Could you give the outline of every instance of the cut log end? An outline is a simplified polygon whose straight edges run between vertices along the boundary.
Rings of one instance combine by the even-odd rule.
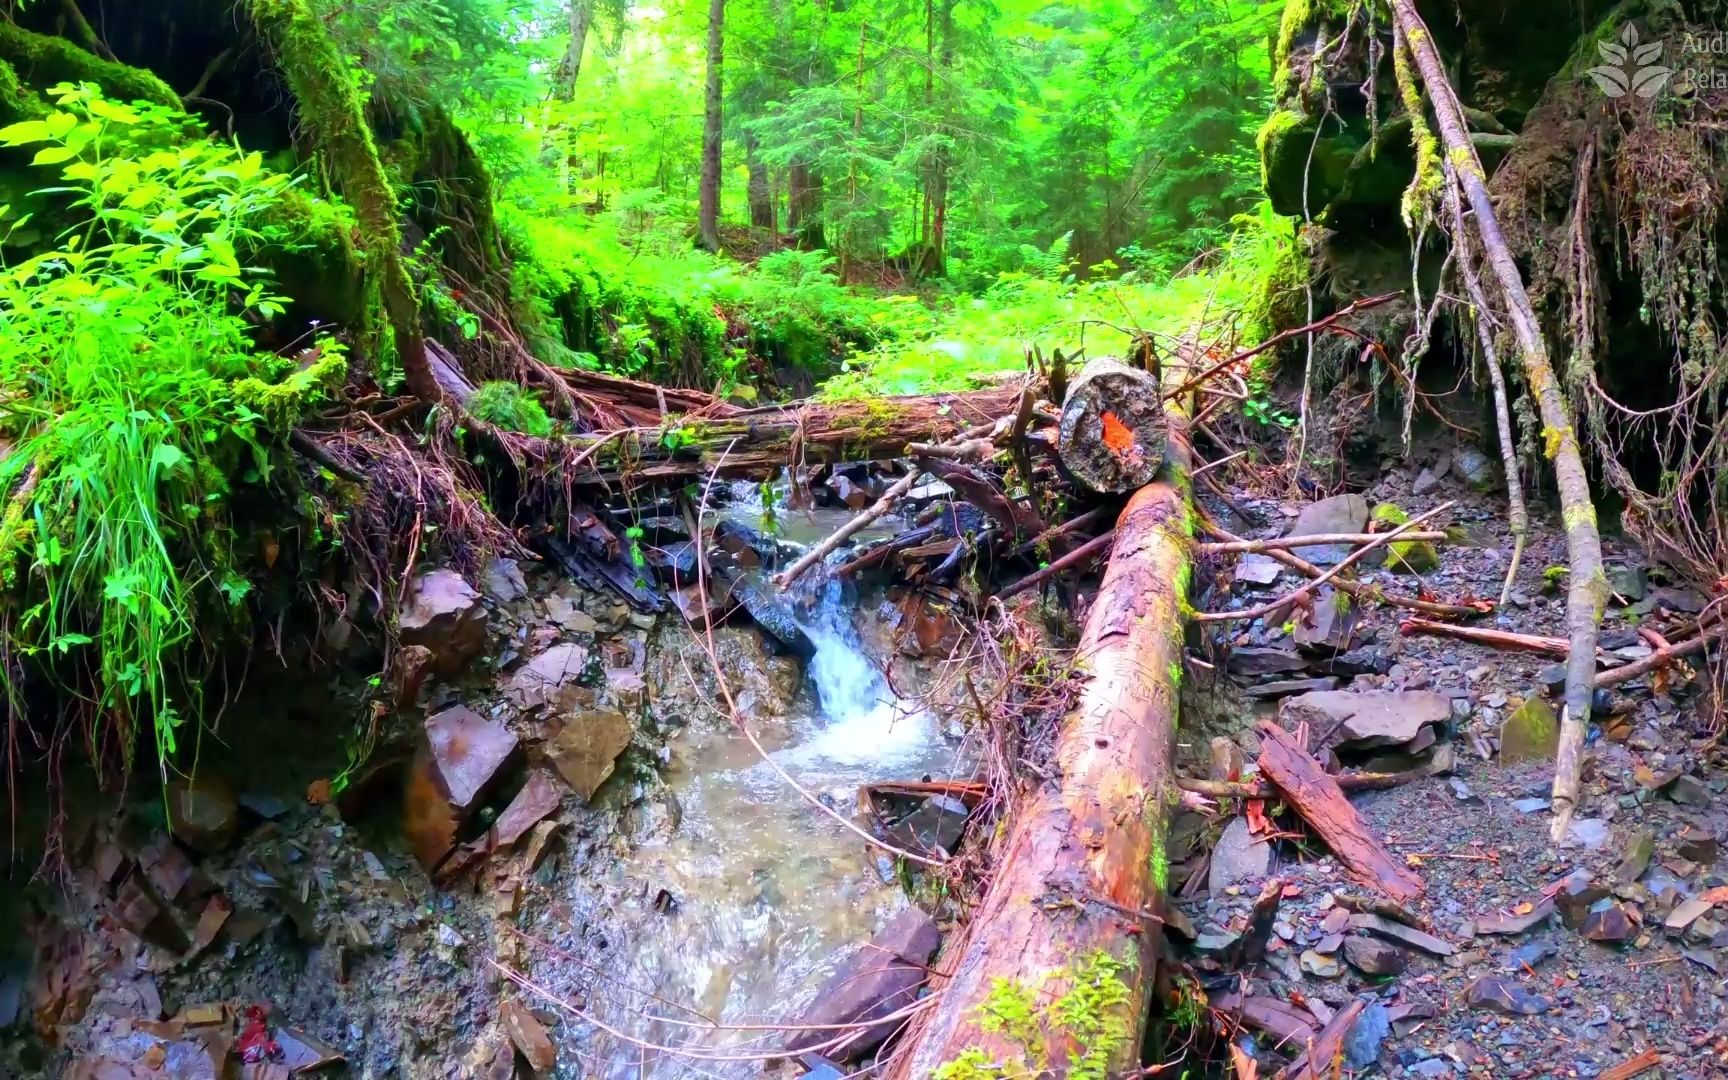
[[[1070,388],[1061,414],[1058,449],[1063,464],[1078,481],[1095,492],[1114,494],[1128,493],[1153,481],[1166,458],[1168,427],[1159,385],[1152,375],[1108,356],[1089,362]]]

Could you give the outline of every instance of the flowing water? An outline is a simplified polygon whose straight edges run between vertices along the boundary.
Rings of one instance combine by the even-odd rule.
[[[584,958],[605,970],[605,975],[553,971],[583,987],[592,1014],[635,1039],[662,1045],[702,1046],[705,1060],[652,1051],[575,1024],[572,1075],[615,1077],[759,1076],[763,1068],[748,1050],[781,1042],[783,1032],[702,1029],[703,1018],[725,1025],[775,1024],[797,1016],[840,960],[906,902],[899,886],[885,882],[879,852],[798,794],[744,739],[725,731],[677,751],[664,777],[683,812],[677,827],[647,840],[605,871],[603,911],[594,916],[607,937],[605,950]],[[823,586],[803,621],[818,650],[805,669],[807,707],[787,722],[762,726],[767,751],[799,784],[849,818],[854,813],[859,783],[952,773],[956,757],[930,716],[896,699],[862,644],[837,584]]]

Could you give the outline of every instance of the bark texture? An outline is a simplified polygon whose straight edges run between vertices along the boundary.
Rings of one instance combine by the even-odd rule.
[[[923,1078],[955,1060],[1025,1063],[1031,1075],[1067,1076],[1078,1060],[1122,1076],[1137,1058],[1158,934],[1141,913],[1161,910],[1167,873],[1164,846],[1167,810],[1177,798],[1170,771],[1182,653],[1183,596],[1189,576],[1192,544],[1186,432],[1174,421],[1165,475],[1135,493],[1118,520],[1115,551],[1085,625],[1079,649],[1088,677],[1079,702],[1063,723],[1058,744],[1058,776],[1022,799],[983,902],[965,933],[936,964],[954,974],[943,983],[943,999],[910,1035],[892,1075]],[[1053,1007],[1080,979],[1097,987],[1102,958],[1119,967],[1120,1002],[1097,1021],[1112,1034],[1078,1032],[1061,1020],[1063,1010]],[[990,1002],[1005,986],[1036,1001],[1037,1031],[1022,1040],[1003,1030],[986,1030]]]

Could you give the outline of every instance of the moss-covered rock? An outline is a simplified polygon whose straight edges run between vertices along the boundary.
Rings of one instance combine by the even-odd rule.
[[[1506,718],[1502,725],[1500,736],[1500,760],[1502,765],[1531,761],[1552,760],[1557,752],[1559,733],[1557,716],[1552,706],[1542,698],[1533,696],[1525,701]]]
[[[1421,573],[1429,572],[1438,568],[1439,558],[1435,545],[1427,541],[1392,541],[1387,546],[1386,567],[1398,572]],[[1371,512],[1371,520],[1388,530],[1407,524],[1410,519],[1409,515],[1395,504],[1388,502],[1377,505]]]
[[[1317,215],[1344,189],[1353,162],[1366,139],[1352,127],[1339,134],[1329,131],[1317,139],[1319,120],[1296,109],[1280,109],[1265,123],[1258,135],[1263,184],[1276,212],[1290,216]]]

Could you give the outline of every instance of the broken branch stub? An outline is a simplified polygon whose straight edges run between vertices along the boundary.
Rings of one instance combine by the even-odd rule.
[[[1164,461],[1169,429],[1158,382],[1151,374],[1106,356],[1089,362],[1070,387],[1060,418],[1058,452],[1062,462],[1075,479],[1093,491],[1109,494],[1129,493],[1153,481]]]

